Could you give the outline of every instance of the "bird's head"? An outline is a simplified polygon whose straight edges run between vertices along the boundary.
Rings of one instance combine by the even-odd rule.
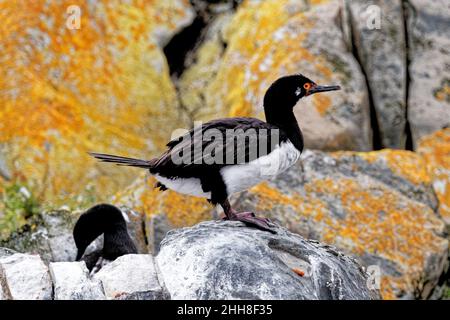
[[[126,222],[122,213],[119,209],[114,206],[107,204],[100,204],[91,208],[81,215],[75,225],[73,232],[73,236],[77,249],[77,254],[76,261],[80,260],[86,249],[97,237],[106,232],[119,228],[126,228]]]
[[[299,99],[313,94],[330,91],[340,90],[340,86],[336,85],[325,86],[316,84],[315,82],[300,74],[293,75],[285,76],[278,79],[270,86],[265,95],[264,100],[264,107],[288,108],[292,108],[295,106]]]

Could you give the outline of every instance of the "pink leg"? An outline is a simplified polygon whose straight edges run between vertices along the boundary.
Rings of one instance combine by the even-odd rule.
[[[222,220],[230,220],[239,221],[243,222],[249,226],[252,226],[259,229],[273,233],[277,233],[269,226],[270,221],[269,219],[256,217],[256,215],[252,212],[237,212],[231,208],[228,199],[221,205],[223,208],[226,216]]]

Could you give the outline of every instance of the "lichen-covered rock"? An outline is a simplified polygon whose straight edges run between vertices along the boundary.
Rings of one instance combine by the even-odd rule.
[[[163,241],[156,261],[167,289],[173,299],[337,299],[378,299],[378,291],[368,289],[368,276],[356,261],[331,247],[307,240],[280,227],[276,227],[277,235],[247,227],[242,222],[203,222],[195,226],[171,231]]]
[[[311,2],[284,0],[269,0],[265,1],[244,1],[230,21],[226,18],[218,21],[214,35],[199,48],[197,61],[185,71],[185,76],[182,80],[183,86],[191,89],[185,99],[198,107],[195,112],[196,120],[207,120],[221,116],[263,116],[262,109],[263,96],[270,84],[279,77],[288,74],[301,72],[319,83],[337,83],[343,85],[343,90],[329,95],[315,96],[300,102],[296,109],[296,114],[305,134],[306,144],[309,148],[371,150],[371,137],[367,91],[363,75],[356,60],[347,48],[338,22],[343,3],[336,0],[328,1],[324,0]],[[226,42],[226,51],[222,51]]]
[[[171,130],[185,125],[181,117],[176,90],[170,78],[169,70],[162,48],[178,31],[193,21],[195,14],[188,0],[142,1],[81,1],[77,3],[67,0],[50,3],[44,0],[35,0],[31,6],[27,1],[0,2],[0,37],[2,41],[2,53],[0,57],[0,87],[2,91],[0,98],[0,138],[1,152],[12,177],[27,181],[47,202],[67,203],[69,197],[75,202],[94,196],[102,200],[130,183],[131,170],[111,168],[106,172],[88,155],[86,151],[105,151],[145,157],[162,147],[170,135]],[[67,9],[74,4],[81,10],[79,30],[75,28],[76,11]]]
[[[438,204],[432,188],[425,161],[420,155],[406,151],[383,150],[378,152],[361,153],[341,152],[330,154],[308,151],[303,154],[301,162],[272,181],[258,185],[239,197],[237,203],[241,209],[252,210],[259,215],[266,216],[289,229],[306,237],[332,244],[356,256],[366,265],[378,265],[382,270],[381,291],[384,298],[428,298],[446,267],[449,244],[444,235],[445,225],[436,212]]]
[[[89,277],[89,272],[84,262],[55,262],[49,264],[50,273],[52,278],[54,290],[54,300],[99,300],[106,299],[100,281],[91,280]]]
[[[39,254],[44,261],[47,262],[52,261],[53,257],[49,243],[48,231],[44,225],[42,218],[38,216],[29,219],[27,224],[11,234],[7,239],[0,241],[0,246],[15,250],[16,251],[22,253]]]
[[[381,141],[384,147],[400,149],[405,148],[406,96],[407,81],[406,62],[406,46],[402,0],[378,0],[372,1],[352,0],[346,2],[349,13],[354,42],[359,59],[367,76],[380,131]],[[380,19],[378,25],[376,19]]]
[[[433,132],[450,126],[450,36],[450,3],[446,0],[425,1],[419,0],[409,0],[408,24],[410,43],[410,83],[408,105],[408,118],[410,122],[414,145],[417,147],[419,139]]]
[[[439,212],[448,226],[450,226],[450,127],[436,132],[420,139],[418,145],[418,152],[424,157],[433,186],[435,192],[439,201]]]
[[[4,299],[13,300],[48,300],[52,299],[52,285],[47,267],[40,258],[38,255],[17,254],[12,255],[0,258],[0,285],[3,297]]]
[[[121,299],[144,300],[154,300],[166,298],[166,294],[159,282],[157,275],[153,257],[150,255],[144,255],[129,254],[120,257],[102,268],[99,272],[94,275],[93,279],[100,280],[103,286],[107,299]]]

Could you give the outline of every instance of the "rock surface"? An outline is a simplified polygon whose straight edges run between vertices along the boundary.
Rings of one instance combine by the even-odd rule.
[[[371,136],[367,90],[362,72],[351,52],[347,50],[346,44],[338,22],[341,8],[340,1],[315,1],[311,3],[287,0],[269,0],[265,1],[246,1],[241,4],[231,21],[227,21],[217,33],[222,41],[208,41],[200,49],[203,58],[185,71],[193,85],[185,104],[198,105],[198,100],[208,108],[199,108],[195,115],[195,120],[206,120],[227,114],[231,116],[255,116],[263,117],[262,109],[264,93],[273,81],[281,76],[292,73],[303,73],[319,83],[339,83],[344,89],[331,95],[318,95],[300,102],[295,110],[298,120],[302,126],[307,147],[332,150],[340,149],[363,150],[371,150]],[[195,85],[205,82],[205,72],[209,80],[206,87]],[[221,62],[217,66],[216,59],[221,55]],[[223,43],[226,43],[226,50],[222,55]],[[213,71],[212,75],[204,70]]]
[[[245,227],[241,222],[216,222],[212,221],[199,224],[191,228],[172,230],[163,241],[156,260],[167,289],[173,299],[340,299],[378,299],[377,290],[369,290],[367,286],[367,275],[354,260],[342,254],[335,249],[312,241],[308,241],[281,228],[276,229],[277,235]],[[301,276],[292,269],[298,269],[305,274]]]
[[[445,226],[444,221],[448,220],[448,186],[449,180],[446,168],[450,168],[447,152],[449,143],[447,129],[423,141],[419,154],[407,151],[386,150],[366,153],[354,152],[325,153],[305,150],[301,163],[270,182],[262,184],[235,198],[242,210],[253,210],[259,214],[266,215],[292,231],[336,246],[359,257],[364,265],[381,265],[382,279],[381,291],[384,298],[427,298],[445,269],[448,244],[444,234]],[[155,248],[159,248],[161,236],[174,227],[187,226],[217,217],[213,208],[202,199],[180,195],[170,191],[163,192],[153,189],[154,180],[143,176],[114,200],[147,214],[149,222],[156,218],[157,222],[147,223],[148,242]]]
[[[417,152],[422,155],[426,161],[428,171],[437,197],[439,201],[439,212],[448,226],[450,226],[450,127],[436,132],[430,135],[426,136],[419,140]]]
[[[165,298],[165,293],[159,282],[153,258],[151,255],[141,255],[132,254],[122,256],[102,268],[99,272],[95,274],[93,278],[102,282],[107,299],[156,300]]]
[[[411,126],[413,141],[416,148],[420,138],[421,138],[445,127],[450,127],[450,40],[448,36],[450,32],[450,3],[445,0],[428,1],[418,0],[408,0],[410,6],[408,22],[410,49],[410,75],[411,81],[409,90],[408,109],[408,116]]]
[[[52,285],[47,266],[43,262],[38,255],[13,254],[12,255],[0,258],[0,288],[2,299],[13,300],[48,300],[52,298]]]
[[[379,293],[372,278],[354,259],[339,252],[336,248],[313,241],[291,233],[282,227],[276,227],[277,235],[247,227],[239,222],[208,221],[191,227],[171,231],[161,244],[161,249],[156,258],[146,254],[137,254],[125,255],[106,265],[91,278],[83,262],[58,262],[50,264],[50,276],[47,268],[37,255],[16,254],[0,257],[0,299],[54,299],[58,300],[113,299],[142,300],[169,299],[352,299],[379,299]],[[54,297],[52,291],[52,284],[54,289]]]
[[[84,262],[55,262],[50,264],[49,268],[53,283],[54,291],[54,300],[99,300],[106,299],[100,281],[91,280],[89,277],[89,272]]]
[[[428,298],[446,268],[449,245],[444,233],[445,224],[438,214],[438,205],[426,167],[424,159],[413,152],[385,150],[378,152],[363,153],[341,152],[327,154],[320,152],[307,151],[303,155],[300,163],[279,176],[274,180],[257,186],[238,197],[236,202],[242,210],[249,210],[270,218],[289,229],[306,237],[332,244],[348,253],[356,255],[365,266],[378,265],[382,272],[381,291],[383,298]]]
[[[195,19],[195,13],[188,0],[141,1],[82,1],[75,4],[67,0],[51,3],[38,0],[24,13],[22,3],[0,2],[0,19],[5,22],[0,28],[0,36],[2,40],[2,54],[0,58],[0,69],[3,76],[0,81],[2,110],[0,114],[2,154],[6,155],[5,164],[13,177],[19,176],[35,187],[36,192],[48,201],[66,204],[69,197],[76,203],[86,198],[99,197],[100,201],[131,182],[130,177],[133,170],[110,168],[107,173],[87,154],[88,150],[116,152],[144,157],[162,147],[173,129],[186,125],[182,119],[176,91],[171,79],[163,48],[173,36]],[[77,5],[81,12],[79,29],[74,25],[67,26],[74,16],[67,13],[70,5]]]
[[[405,131],[406,113],[407,67],[406,43],[404,25],[404,18],[402,0],[378,0],[372,1],[358,0],[346,1],[350,16],[351,29],[353,33],[354,46],[362,66],[367,76],[379,127],[382,146],[390,148],[401,149],[405,147],[406,137]]]

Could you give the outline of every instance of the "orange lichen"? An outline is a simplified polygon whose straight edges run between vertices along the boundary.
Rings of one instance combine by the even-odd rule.
[[[384,298],[395,298],[394,290],[410,287],[412,282],[423,267],[429,254],[442,251],[444,247],[443,240],[436,236],[436,231],[442,230],[442,223],[435,215],[432,209],[420,203],[404,198],[402,194],[396,192],[380,183],[373,182],[368,186],[363,186],[355,180],[344,178],[326,178],[308,182],[303,186],[306,196],[294,191],[285,194],[269,184],[263,183],[251,189],[251,194],[257,210],[271,211],[275,208],[290,206],[304,219],[311,219],[315,225],[315,229],[320,231],[320,240],[341,247],[352,253],[359,254],[367,253],[374,254],[396,263],[404,275],[394,280],[383,275],[381,292]],[[324,199],[334,198],[333,203],[342,207],[345,216],[341,217],[334,216]]]
[[[430,184],[431,182],[429,174],[427,170],[425,161],[421,156],[414,152],[403,150],[384,149],[379,151],[367,152],[343,152],[341,151],[332,153],[333,157],[355,156],[359,157],[370,163],[380,163],[381,166],[386,165],[394,173],[408,180],[414,184]]]
[[[74,1],[0,1],[0,37],[2,44],[0,86],[2,90],[0,97],[0,144],[15,181],[23,177],[43,202],[67,201],[68,197],[77,196],[89,185],[97,196],[104,197],[130,182],[130,170],[112,171],[109,182],[96,183],[107,173],[88,157],[86,151],[102,151],[139,156],[145,156],[163,146],[170,133],[170,129],[180,125],[176,112],[177,98],[158,39],[161,30],[168,32],[177,28],[176,23],[186,18],[190,4],[185,0],[161,1],[98,1],[91,3],[84,1],[76,3],[81,9],[81,28],[72,30],[66,27],[67,9]],[[152,127],[147,125],[152,118]]]
[[[328,111],[331,106],[332,105],[331,100],[328,96],[324,95],[317,95],[313,96],[313,101],[314,105],[321,116],[324,116]]]
[[[418,145],[418,151],[425,159],[428,171],[431,177],[434,189],[439,200],[439,211],[446,223],[450,225],[450,129],[443,129],[421,139]]]
[[[282,75],[299,72],[297,62],[302,61],[318,67],[318,71],[326,77],[330,76],[331,70],[323,58],[313,55],[304,43],[308,36],[310,30],[315,27],[315,20],[305,14],[312,6],[285,0],[268,0],[259,2],[247,1],[243,2],[224,33],[228,46],[216,76],[203,93],[206,97],[208,104],[215,106],[216,116],[227,114],[231,116],[254,116],[260,112],[262,105],[262,98],[270,83]],[[318,5],[327,2],[317,0],[309,4]],[[205,113],[209,116],[214,116],[210,113]]]

